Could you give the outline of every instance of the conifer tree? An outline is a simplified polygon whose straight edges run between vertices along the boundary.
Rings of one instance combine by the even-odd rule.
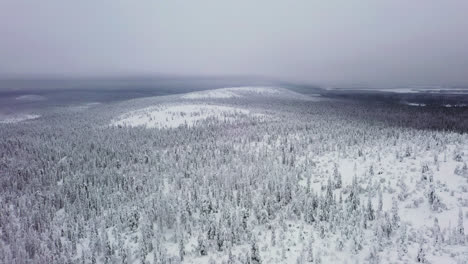
[[[260,256],[259,252],[260,253],[258,248],[257,243],[254,238],[253,240],[252,238],[251,245],[251,252],[250,259],[252,264],[261,264],[262,262]]]
[[[436,216],[434,219],[434,224],[432,232],[433,232],[434,245],[437,249],[439,247],[441,242],[441,233],[438,219]]]
[[[200,255],[203,256],[207,255],[207,242],[205,237],[201,234],[198,237],[198,243],[197,250]]]
[[[457,233],[458,241],[460,245],[464,245],[465,243],[465,235],[464,230],[463,217],[463,213],[461,208],[459,208],[458,221],[457,229]]]
[[[371,200],[370,196],[368,196],[367,207],[367,216],[369,221],[373,221],[375,219],[375,215]]]
[[[400,220],[399,212],[398,203],[395,197],[393,197],[392,200],[392,210],[391,215],[392,213],[391,220],[391,221],[393,228],[397,228],[399,224]]]
[[[183,236],[180,236],[178,245],[179,249],[179,258],[182,262],[184,259],[184,257],[186,253],[185,252],[185,246]]]

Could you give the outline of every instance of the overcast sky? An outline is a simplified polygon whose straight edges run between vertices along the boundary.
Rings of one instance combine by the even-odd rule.
[[[254,0],[76,0],[0,0],[0,75],[22,74],[75,75],[145,74],[160,73],[217,75],[228,74],[262,75],[287,80],[298,80],[324,84],[362,83],[391,85],[400,84],[468,84],[468,0],[343,0],[320,1]]]

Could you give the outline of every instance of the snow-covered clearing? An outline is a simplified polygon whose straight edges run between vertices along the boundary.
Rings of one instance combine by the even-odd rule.
[[[220,121],[233,122],[247,116],[252,117],[263,117],[264,115],[260,113],[255,113],[250,110],[242,108],[229,106],[208,104],[171,104],[169,105],[160,105],[130,112],[122,115],[112,122],[112,125],[119,126],[128,126],[133,127],[140,126],[144,126],[148,128],[175,128],[184,125],[191,127],[196,125],[205,120],[212,119],[216,119]]]

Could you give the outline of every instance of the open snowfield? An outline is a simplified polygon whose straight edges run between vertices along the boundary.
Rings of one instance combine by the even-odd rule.
[[[40,115],[34,114],[17,114],[11,115],[0,115],[0,124],[3,123],[8,124],[14,123],[18,123],[23,121],[35,119],[40,117]]]
[[[184,125],[191,127],[196,125],[203,121],[210,119],[215,119],[228,122],[234,122],[242,118],[242,116],[260,117],[264,116],[263,114],[255,113],[249,110],[241,108],[220,105],[200,104],[175,104],[171,105],[161,105],[134,111],[122,115],[112,122],[112,125],[119,126],[143,126],[149,128],[175,128]]]

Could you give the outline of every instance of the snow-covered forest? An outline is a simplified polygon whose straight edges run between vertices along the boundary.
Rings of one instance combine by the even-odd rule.
[[[0,263],[224,263],[228,264],[293,263],[468,263],[468,108],[425,107],[381,102],[368,102],[299,94],[283,88],[261,87],[241,87],[220,89],[176,95],[149,97],[118,102],[57,109],[33,118],[0,123]]]

